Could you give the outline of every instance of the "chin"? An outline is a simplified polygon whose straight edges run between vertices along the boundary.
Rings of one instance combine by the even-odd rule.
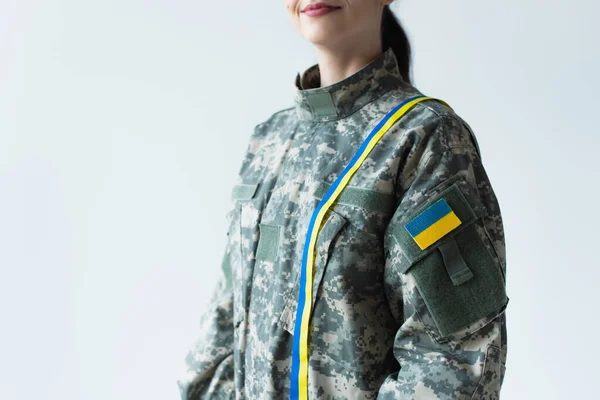
[[[302,35],[306,40],[316,45],[320,45],[322,46],[335,44],[337,40],[339,35],[334,30],[326,29],[316,29],[312,30],[305,30]]]

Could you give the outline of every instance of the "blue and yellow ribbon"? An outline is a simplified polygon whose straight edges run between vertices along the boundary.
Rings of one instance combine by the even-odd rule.
[[[419,95],[404,101],[389,112],[373,129],[363,142],[354,156],[329,189],[317,206],[313,213],[309,224],[304,247],[300,275],[298,302],[295,321],[293,342],[290,396],[292,400],[308,400],[308,339],[309,321],[312,304],[312,282],[313,276],[314,254],[317,236],[326,213],[347,185],[349,181],[384,134],[389,130],[392,125],[417,103],[426,100],[434,100],[439,101],[450,108],[448,104],[441,100],[425,96]]]

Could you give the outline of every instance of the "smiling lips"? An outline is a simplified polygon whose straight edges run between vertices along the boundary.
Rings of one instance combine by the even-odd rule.
[[[333,6],[322,2],[317,3],[313,3],[306,6],[302,11],[305,14],[312,17],[321,16],[337,10],[341,9],[341,7]]]

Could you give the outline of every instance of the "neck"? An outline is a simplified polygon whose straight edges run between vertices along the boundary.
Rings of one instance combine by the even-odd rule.
[[[350,49],[339,48],[333,49],[320,46],[316,46],[316,55],[320,73],[321,81],[321,87],[330,85],[340,81],[355,73],[366,65],[382,53],[381,43],[377,41],[374,43],[363,46],[358,49],[354,47]]]
[[[413,87],[402,80],[395,55],[393,49],[389,48],[364,65],[353,74],[340,81],[324,86],[320,85],[319,78],[319,64],[313,64],[301,74],[297,72],[294,84],[296,89],[294,97],[297,115],[302,120],[314,122],[323,122],[343,118],[358,110],[365,105],[394,89],[400,89],[408,93],[418,93]]]

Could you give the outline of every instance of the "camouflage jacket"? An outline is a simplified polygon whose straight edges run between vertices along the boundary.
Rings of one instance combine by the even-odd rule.
[[[499,205],[481,160],[478,144],[467,123],[441,102],[429,100],[416,104],[387,131],[352,178],[323,221],[316,243],[310,324],[308,382],[310,399],[498,399],[504,375],[506,355],[505,241]],[[253,129],[232,193],[231,208],[227,214],[228,238],[222,260],[220,281],[202,315],[198,339],[186,358],[186,371],[178,382],[183,399],[289,399],[292,347],[302,253],[309,219],[323,195],[352,158],[360,144],[387,112],[408,98],[423,94],[402,79],[394,53],[390,48],[359,71],[337,83],[321,88],[317,63],[295,77],[295,106],[276,112]],[[463,223],[424,249],[417,246],[406,225],[443,198]]]

